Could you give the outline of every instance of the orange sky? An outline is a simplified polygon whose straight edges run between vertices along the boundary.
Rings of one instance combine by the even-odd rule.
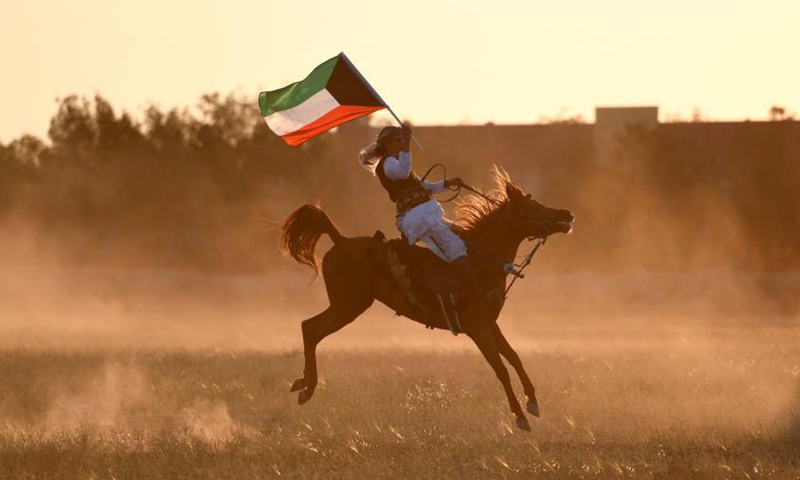
[[[168,2],[149,0],[73,0],[69,2],[33,0],[5,3],[0,21],[3,72],[0,81],[0,141],[6,142],[26,132],[44,136],[57,99],[72,93],[92,96],[96,91],[137,117],[151,102],[164,107],[193,105],[202,93],[238,91],[253,97],[254,105],[259,90],[279,88],[304,77],[314,66],[344,50],[400,116],[418,124],[485,123],[529,123],[547,117],[579,114],[591,122],[595,105],[659,105],[662,119],[690,118],[696,106],[712,120],[765,119],[772,104],[800,112],[800,66],[796,60],[800,39],[800,1],[692,1],[652,2],[627,0],[585,1],[505,1],[408,0],[400,2],[306,0],[301,2],[267,0]]]

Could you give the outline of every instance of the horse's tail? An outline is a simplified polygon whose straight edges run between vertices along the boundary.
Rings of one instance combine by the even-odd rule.
[[[299,207],[290,214],[282,224],[279,243],[284,255],[293,258],[299,263],[314,269],[316,277],[319,272],[318,260],[315,254],[317,244],[322,234],[328,234],[335,245],[344,238],[325,212],[317,206],[307,204]]]

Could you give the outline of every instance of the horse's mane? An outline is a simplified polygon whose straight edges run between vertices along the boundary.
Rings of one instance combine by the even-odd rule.
[[[476,194],[467,195],[457,203],[455,210],[455,219],[453,223],[453,229],[459,236],[468,236],[480,228],[482,224],[496,212],[509,203],[510,199],[509,195],[518,195],[523,197],[524,193],[520,187],[511,181],[507,172],[503,169],[494,165],[490,173],[495,187],[485,194],[488,199]]]

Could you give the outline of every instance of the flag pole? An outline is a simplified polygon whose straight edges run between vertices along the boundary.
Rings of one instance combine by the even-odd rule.
[[[404,126],[402,122],[387,103],[382,98],[366,79],[349,59],[344,52],[340,52],[341,57],[367,87],[374,96],[384,105],[400,126]],[[424,149],[416,137],[412,134],[411,138],[420,150],[424,150]]]

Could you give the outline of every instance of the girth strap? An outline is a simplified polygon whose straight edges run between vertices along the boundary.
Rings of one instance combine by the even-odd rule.
[[[464,333],[461,325],[455,296],[451,293],[450,296],[450,301],[454,311],[454,322],[451,322],[450,316],[448,315],[444,300],[441,294],[436,294],[438,299],[443,316],[449,329],[454,336],[456,336],[460,333]]]

